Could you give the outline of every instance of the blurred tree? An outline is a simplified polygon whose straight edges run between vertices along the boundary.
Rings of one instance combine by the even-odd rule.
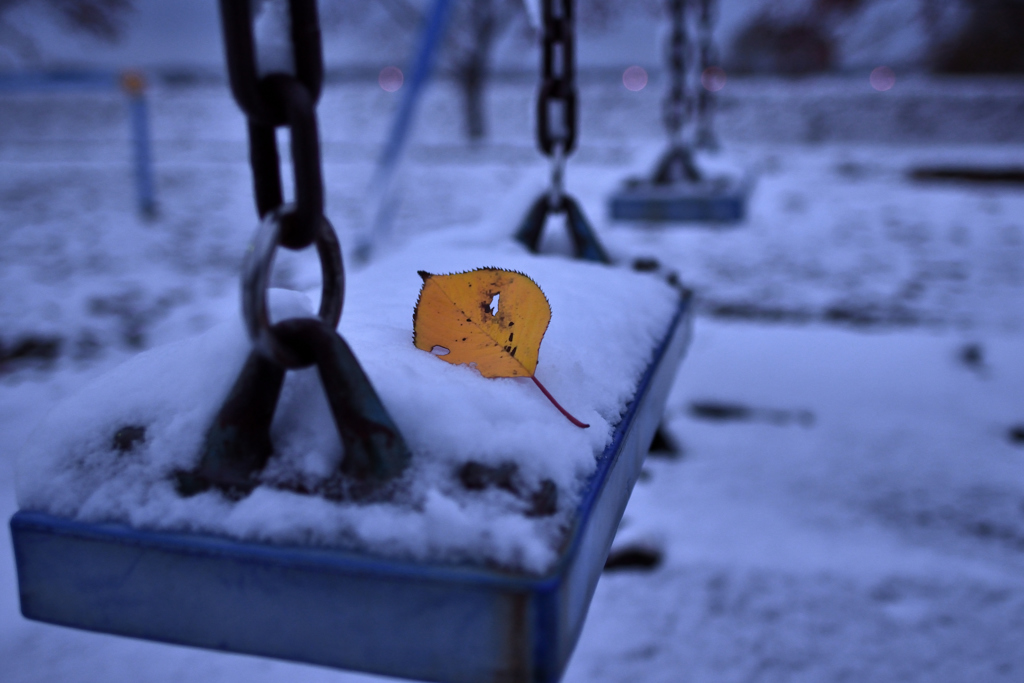
[[[442,56],[443,68],[451,74],[458,85],[463,97],[464,130],[468,140],[475,141],[483,139],[487,133],[484,97],[486,85],[491,71],[491,61],[497,41],[519,21],[526,16],[522,0],[463,0],[455,3]]]
[[[947,31],[934,31],[930,58],[931,66],[935,71],[949,73],[1024,73],[1024,0],[961,0],[960,4],[967,17],[958,23],[958,29],[949,36]],[[930,0],[925,4],[932,6],[927,9],[936,17],[940,11],[935,0]]]
[[[743,73],[775,73],[797,75],[825,71],[833,67],[836,56],[835,40],[818,24],[805,17],[788,19],[780,19],[761,12],[738,33],[731,46],[728,63],[732,71]]]
[[[40,9],[68,30],[87,34],[104,41],[115,42],[122,36],[127,16],[134,8],[134,0],[34,0],[0,0],[0,47],[21,59],[33,59],[39,54],[30,32],[11,20],[12,12],[17,9],[30,6],[34,9]]]
[[[729,62],[733,70],[749,73],[777,73],[795,75],[826,71],[834,67],[838,58],[838,48],[835,33],[838,24],[848,19],[872,0],[813,0],[796,4],[790,0],[774,0],[765,5],[741,30],[733,41]]]
[[[839,60],[838,27],[854,19],[869,6],[883,4],[878,0],[766,0],[737,34],[730,49],[730,66],[737,71],[798,74],[824,71],[833,68]],[[1024,0],[904,0],[909,4],[915,5],[929,48],[920,58],[921,63],[934,71],[946,73],[1024,73]]]
[[[506,37],[517,34],[521,38],[535,35],[530,26],[523,0],[455,0],[438,66],[441,71],[454,79],[462,95],[463,127],[466,137],[471,141],[480,141],[487,135],[485,96],[487,84],[492,73],[492,61],[497,44]],[[661,0],[590,0],[577,3],[577,27],[592,31],[604,31],[617,19],[627,12],[660,10]],[[432,3],[422,0],[377,0],[393,24],[410,33],[417,32]],[[323,0],[325,14],[331,17],[332,23],[340,23],[338,18],[345,16],[348,7],[363,4],[362,0]],[[354,8],[353,18],[366,18]]]

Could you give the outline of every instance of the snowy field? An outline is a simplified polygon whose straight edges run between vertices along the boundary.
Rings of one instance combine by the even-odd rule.
[[[609,224],[603,202],[625,176],[645,172],[660,150],[656,91],[650,87],[632,101],[621,87],[584,90],[581,147],[566,178],[617,260],[655,256],[696,290],[701,301],[694,342],[670,398],[666,425],[681,452],[650,458],[625,515],[612,555],[660,560],[654,565],[606,572],[565,681],[1020,681],[1024,674],[1024,443],[1010,433],[1024,416],[1024,190],[1011,186],[922,185],[906,180],[908,167],[936,163],[1021,165],[1024,151],[1020,133],[981,135],[967,123],[993,125],[990,86],[941,87],[941,95],[971,113],[933,127],[937,143],[901,134],[899,126],[853,127],[877,114],[870,99],[853,97],[842,107],[784,107],[794,86],[752,85],[746,91],[775,122],[760,125],[744,106],[723,107],[726,153],[712,163],[746,168],[758,177],[747,224],[731,229],[630,228]],[[153,222],[135,217],[123,100],[102,94],[3,95],[0,149],[0,517],[14,514],[14,457],[51,404],[142,349],[189,337],[237,313],[237,268],[255,225],[242,121],[224,87],[158,88],[151,100],[160,216]],[[531,146],[530,87],[507,85],[493,93],[492,141],[472,148],[459,141],[457,103],[444,87],[433,90],[398,185],[403,199],[383,252],[427,231],[460,227],[496,237],[509,233],[545,181],[545,166]],[[372,677],[85,633],[24,621],[19,613],[7,525],[0,542],[0,681],[357,681]],[[365,190],[396,99],[369,83],[329,87],[321,104],[328,213],[347,247],[366,218]],[[277,269],[278,285],[313,287],[315,268],[302,258],[284,258]],[[881,120],[907,124],[908,98]],[[842,83],[817,89],[842,102]],[[917,83],[918,104],[929,90]]]

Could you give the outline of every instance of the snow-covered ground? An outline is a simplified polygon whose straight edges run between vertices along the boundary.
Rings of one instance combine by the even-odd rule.
[[[656,567],[605,573],[566,681],[968,681],[1019,681],[1024,674],[1024,447],[1009,435],[1024,419],[1024,195],[1012,187],[923,186],[905,180],[907,167],[938,161],[1009,164],[1023,157],[1024,146],[899,143],[893,137],[812,145],[755,136],[727,147],[727,160],[758,175],[747,225],[727,229],[629,228],[608,224],[603,203],[624,176],[645,171],[660,149],[654,92],[647,118],[634,117],[619,88],[585,98],[581,151],[569,165],[568,181],[617,259],[655,256],[695,288],[702,300],[693,345],[670,399],[666,426],[683,450],[677,457],[651,457],[627,510],[614,552],[638,548],[662,559]],[[152,98],[160,218],[150,223],[135,217],[122,100],[104,95],[6,95],[0,141],[0,433],[0,516],[14,513],[13,458],[50,405],[137,351],[204,331],[236,310],[238,264],[254,226],[242,121],[224,88],[159,89]],[[404,197],[389,243],[399,245],[417,233],[455,226],[496,234],[510,231],[545,180],[545,167],[531,147],[529,87],[496,91],[493,142],[472,149],[458,141],[457,101],[435,89],[400,181]],[[369,680],[353,674],[90,634],[24,621],[18,612],[13,560],[6,525],[0,543],[0,679],[14,681],[174,681]],[[366,213],[362,199],[395,99],[370,83],[329,88],[321,105],[328,212],[347,246]],[[301,258],[281,260],[278,284],[308,288],[314,269]]]

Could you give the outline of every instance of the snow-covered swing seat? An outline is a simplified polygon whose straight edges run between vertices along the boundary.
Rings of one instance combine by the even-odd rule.
[[[559,680],[572,652],[619,521],[658,424],[688,342],[692,307],[688,293],[654,276],[596,263],[531,254],[514,241],[484,246],[450,234],[422,238],[349,278],[340,330],[379,399],[397,439],[375,456],[397,466],[373,492],[322,486],[346,464],[324,385],[313,369],[288,373],[269,432],[275,449],[248,489],[197,485],[181,473],[201,472],[210,454],[211,424],[228,394],[237,395],[239,368],[259,357],[260,333],[233,321],[194,339],[144,353],[57,408],[20,456],[19,511],[11,520],[22,610],[26,618],[101,632],[423,680],[450,682]],[[417,271],[454,272],[493,265],[526,273],[543,286],[553,311],[536,374],[591,428],[582,430],[566,422],[528,381],[483,379],[473,368],[450,365],[411,345],[410,317],[422,281]],[[265,208],[254,259],[243,289],[264,297],[264,281],[288,206]],[[565,207],[581,253],[598,246],[575,203],[566,197]],[[271,292],[270,308],[279,318],[303,314],[308,305],[300,294]],[[315,20],[315,2],[292,1],[292,36],[298,52],[302,11]],[[326,239],[318,242],[325,274],[324,300],[331,298],[330,269],[339,266]],[[225,23],[248,16],[248,0],[221,0]],[[544,2],[546,20],[571,20],[571,3]],[[526,240],[540,210],[535,206],[519,235]],[[298,82],[309,72],[297,56]]]

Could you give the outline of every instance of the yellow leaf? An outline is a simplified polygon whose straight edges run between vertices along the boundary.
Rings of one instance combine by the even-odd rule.
[[[473,364],[484,377],[529,377],[551,402],[571,422],[582,429],[588,427],[567,412],[553,397],[535,376],[541,342],[549,324],[551,312],[547,299],[537,284],[524,274],[496,268],[483,268],[459,274],[439,275],[418,271],[424,281],[414,314],[414,343],[417,348],[435,353],[442,359],[453,364]]]
[[[550,307],[544,294],[534,281],[522,273],[495,268],[483,268],[463,273],[448,275],[433,275],[420,270],[424,282],[414,316],[414,345],[422,350],[431,351],[437,346],[449,352],[438,357],[452,364],[474,364],[484,377],[532,377],[536,369],[540,345],[551,317]]]

